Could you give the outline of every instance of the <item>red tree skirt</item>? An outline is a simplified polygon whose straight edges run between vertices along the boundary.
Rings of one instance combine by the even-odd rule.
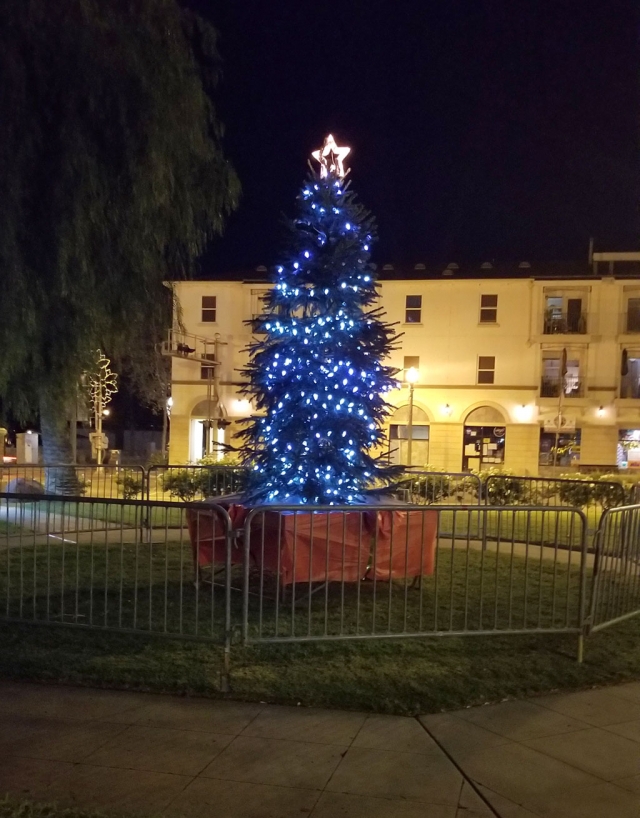
[[[253,518],[250,531],[249,552],[252,564],[265,571],[277,574],[282,584],[337,581],[356,582],[365,578],[386,581],[397,578],[424,576],[433,573],[437,515],[436,511],[362,510],[355,509],[347,512],[262,511]],[[226,549],[224,521],[214,508],[187,510],[188,526],[194,557],[200,567],[225,562]],[[249,510],[239,505],[232,505],[228,509],[234,528],[242,528]],[[232,549],[231,560],[233,564],[243,563],[244,546]]]

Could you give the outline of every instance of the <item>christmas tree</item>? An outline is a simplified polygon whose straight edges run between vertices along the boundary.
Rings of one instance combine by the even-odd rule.
[[[245,391],[261,415],[250,418],[244,431],[243,460],[250,468],[246,497],[249,502],[332,504],[364,502],[366,488],[388,482],[398,471],[373,453],[386,439],[381,425],[389,408],[384,395],[397,385],[394,369],[382,363],[394,347],[396,334],[375,306],[378,297],[374,268],[368,259],[377,233],[372,215],[359,203],[345,178],[343,161],[350,148],[338,148],[331,135],[313,156],[321,164],[318,172],[312,171],[297,200],[297,216],[289,225],[291,236],[288,256],[272,275],[273,286],[265,300],[265,313],[253,321],[254,339],[249,349],[250,362],[243,373],[250,381]]]

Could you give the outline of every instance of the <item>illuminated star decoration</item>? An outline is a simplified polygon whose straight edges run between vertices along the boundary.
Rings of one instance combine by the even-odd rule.
[[[321,178],[325,178],[329,173],[333,173],[342,178],[345,176],[343,161],[350,152],[350,147],[338,147],[332,135],[330,133],[325,139],[323,148],[312,152],[312,156],[316,161],[320,163],[320,174]]]

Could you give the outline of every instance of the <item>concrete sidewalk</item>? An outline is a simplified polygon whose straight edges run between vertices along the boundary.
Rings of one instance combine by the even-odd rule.
[[[414,719],[322,710],[28,684],[0,683],[0,794],[108,810],[214,818],[379,818],[536,818],[636,818],[640,813],[640,683],[581,693],[554,696]]]

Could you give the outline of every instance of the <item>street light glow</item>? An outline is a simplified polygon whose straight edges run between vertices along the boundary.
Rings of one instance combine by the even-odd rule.
[[[406,379],[410,384],[414,384],[418,381],[419,377],[419,373],[418,369],[414,367],[410,367],[406,373]]]

